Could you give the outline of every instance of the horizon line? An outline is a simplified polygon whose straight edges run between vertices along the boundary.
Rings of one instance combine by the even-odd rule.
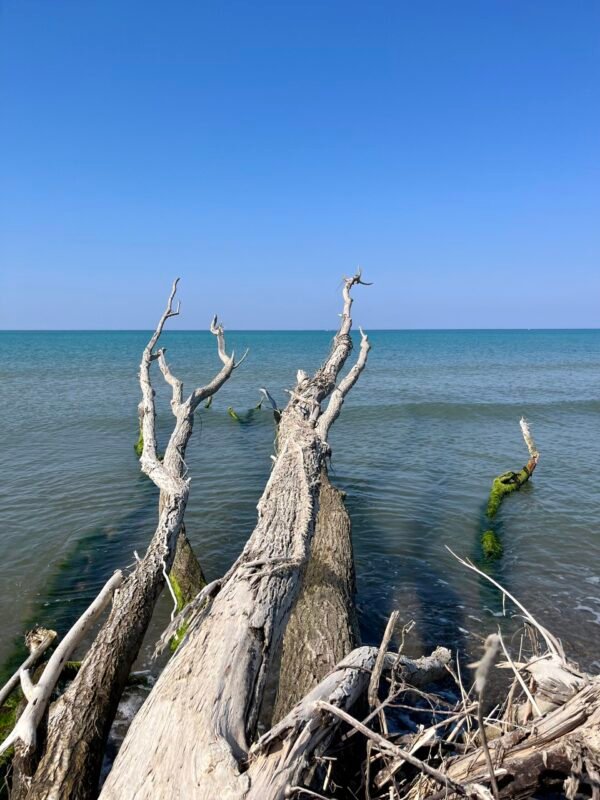
[[[492,331],[496,332],[573,331],[600,331],[600,327],[579,326],[577,327],[473,327],[453,328],[445,327],[377,328],[365,328],[365,332],[471,332]],[[0,328],[0,333],[149,333],[153,332],[154,328]],[[225,328],[226,332],[235,333],[333,333],[339,329],[335,328]],[[207,328],[176,328],[162,331],[164,333],[211,333]]]

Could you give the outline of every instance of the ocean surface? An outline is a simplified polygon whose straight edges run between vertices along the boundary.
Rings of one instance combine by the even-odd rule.
[[[502,558],[484,567],[564,642],[567,653],[585,668],[600,669],[600,331],[572,331],[372,331],[370,361],[332,430],[332,480],[345,491],[353,526],[360,622],[365,643],[378,643],[391,610],[399,608],[403,622],[415,621],[405,649],[417,654],[440,643],[455,647],[467,661],[480,653],[481,639],[501,625],[510,639],[522,623],[493,587],[458,563],[445,546],[481,564],[480,537],[492,477],[525,464],[528,456],[518,425],[521,414],[529,418],[542,458],[530,484],[504,501],[496,521],[504,549]],[[137,439],[138,363],[149,334],[137,332],[0,332],[0,470],[1,616],[0,661],[5,667],[23,657],[22,632],[35,621],[65,631],[116,567],[128,567],[151,539],[156,518],[157,490],[141,473],[132,447]],[[222,575],[235,558],[254,527],[257,503],[270,471],[274,437],[273,416],[265,410],[243,417],[260,399],[258,388],[265,385],[282,406],[298,369],[315,370],[327,353],[333,332],[235,332],[227,333],[228,347],[251,352],[208,409],[199,409],[187,460],[193,486],[185,521],[188,533],[209,580]],[[209,332],[164,332],[170,365],[188,390],[207,381],[220,366]],[[166,390],[158,370],[155,378],[161,443],[166,441],[172,422]],[[170,613],[170,600],[164,593],[139,661],[146,667],[151,646]],[[245,421],[236,423],[226,411],[231,405]]]

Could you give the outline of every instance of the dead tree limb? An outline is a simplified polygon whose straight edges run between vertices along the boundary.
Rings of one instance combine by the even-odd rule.
[[[277,723],[252,746],[249,756],[250,789],[246,797],[252,800],[282,800],[287,797],[291,786],[306,783],[307,774],[311,771],[315,755],[325,752],[338,732],[340,720],[331,709],[347,712],[367,693],[372,671],[378,658],[387,672],[398,668],[398,656],[373,647],[359,647],[352,651],[331,671]],[[450,651],[439,648],[429,656],[414,660],[402,655],[402,668],[421,685],[436,679],[450,659]]]
[[[38,682],[34,685],[27,667],[22,668],[20,674],[21,687],[27,703],[12,732],[0,746],[0,755],[16,742],[21,742],[27,749],[34,749],[36,745],[37,728],[46,710],[52,693],[57,683],[65,663],[91,627],[97,620],[112,598],[114,593],[123,584],[123,574],[118,570],[109,580],[95,599],[61,641],[50,658]]]
[[[342,379],[330,414],[321,406],[336,388],[336,380],[351,350],[351,288],[362,281],[359,273],[344,282],[342,320],[327,361],[312,377],[300,372],[290,400],[281,416],[278,431],[278,450],[272,472],[258,506],[258,522],[240,557],[224,579],[213,587],[212,603],[200,605],[183,641],[133,723],[100,795],[104,798],[154,798],[176,793],[180,798],[239,798],[247,794],[251,779],[243,769],[262,704],[267,674],[274,654],[278,648],[307,563],[318,510],[322,468],[331,449],[325,438],[344,398],[364,366],[370,344],[364,336],[358,363],[351,380]]]
[[[0,690],[0,707],[4,704],[13,691],[19,686],[21,674],[24,670],[28,670],[35,666],[47,649],[54,643],[57,635],[55,631],[38,628],[31,631],[25,637],[28,645],[30,646],[30,654],[6,683]]]
[[[189,481],[182,471],[186,447],[193,431],[194,413],[201,401],[213,395],[229,378],[237,365],[233,356],[226,355],[223,328],[214,319],[210,329],[216,336],[222,368],[204,387],[195,388],[184,401],[182,383],[171,373],[162,350],[155,349],[167,320],[180,312],[173,305],[178,279],[173,284],[166,308],[142,355],[139,375],[142,398],[139,409],[143,447],[140,462],[142,469],[160,489],[163,499],[158,525],[145,555],[125,581],[113,603],[111,614],[98,633],[75,679],[50,711],[47,742],[43,756],[32,778],[28,799],[33,800],[86,800],[95,796],[106,739],[132,665],[138,653],[167,573],[170,569],[189,494]],[[172,388],[171,407],[176,420],[163,460],[157,455],[155,398],[151,380],[151,364],[157,360],[164,377]]]

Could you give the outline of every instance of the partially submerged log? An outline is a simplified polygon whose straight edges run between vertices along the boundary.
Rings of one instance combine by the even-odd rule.
[[[146,553],[126,579],[115,597],[110,615],[100,630],[84,660],[76,678],[51,709],[44,753],[30,782],[29,800],[86,800],[96,794],[105,745],[118,703],[149,624],[155,605],[171,566],[189,494],[189,482],[185,474],[185,451],[193,430],[194,412],[201,402],[214,394],[229,378],[237,365],[233,355],[226,354],[223,329],[214,318],[210,329],[216,338],[222,368],[209,383],[196,389],[184,401],[182,383],[170,372],[163,349],[155,350],[166,321],[180,312],[172,307],[178,280],[173,285],[166,308],[142,355],[140,370],[141,403],[140,408],[142,452],[140,462],[142,469],[160,489],[163,500],[157,527]],[[155,399],[150,377],[151,365],[156,361],[172,391],[171,407],[176,421],[163,460],[158,458],[155,425]]]
[[[481,536],[481,543],[484,556],[489,559],[497,558],[502,555],[503,549],[502,544],[493,526],[496,515],[505,496],[519,490],[531,477],[537,465],[540,455],[532,436],[529,426],[525,418],[521,418],[520,423],[522,433],[530,455],[528,463],[518,472],[508,471],[496,477],[493,481],[486,509],[486,517],[488,526]]]
[[[359,643],[358,623],[354,602],[355,578],[350,519],[345,507],[342,493],[330,483],[326,468],[322,468],[318,510],[308,566],[302,582],[302,586],[285,631],[278,675],[278,690],[272,721],[277,722],[318,684],[320,680],[347,656]]]
[[[200,564],[194,553],[183,525],[179,535],[174,560],[169,575],[169,580],[177,601],[177,609],[179,613],[205,587],[207,582]]]
[[[287,407],[281,414],[277,438],[278,450],[270,478],[258,506],[258,522],[240,557],[222,580],[212,582],[187,610],[188,631],[132,725],[103,788],[101,797],[122,800],[169,796],[203,798],[242,798],[251,790],[251,777],[243,766],[255,734],[269,668],[279,645],[307,563],[318,512],[322,470],[330,451],[327,441],[328,431],[339,414],[345,398],[365,366],[370,344],[362,331],[359,358],[344,378],[335,383],[351,349],[351,287],[361,282],[360,273],[345,281],[342,320],[326,362],[311,378],[301,371]],[[329,397],[329,403],[323,410],[322,403]],[[184,619],[174,621],[176,628]]]

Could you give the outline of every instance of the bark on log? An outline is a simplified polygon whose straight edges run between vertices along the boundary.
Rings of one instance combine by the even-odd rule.
[[[76,678],[50,710],[45,751],[31,782],[29,800],[88,800],[96,795],[104,748],[119,700],[149,624],[156,601],[164,586],[165,576],[171,565],[189,494],[189,483],[185,475],[185,451],[193,429],[194,413],[200,402],[215,393],[226,382],[237,365],[233,355],[226,355],[223,330],[214,318],[210,331],[216,336],[219,356],[224,365],[219,373],[205,386],[195,390],[183,401],[183,384],[171,373],[162,350],[154,351],[166,321],[180,312],[172,308],[177,285],[175,280],[165,311],[143,353],[140,368],[141,403],[140,407],[143,447],[140,463],[143,470],[161,490],[164,501],[155,533],[144,557],[125,581],[114,602],[110,616],[102,627],[84,660]],[[151,384],[150,367],[157,360],[163,376],[172,388],[171,406],[176,422],[162,463],[157,455],[154,392]]]
[[[273,721],[277,722],[304,697],[347,655],[359,644],[358,623],[354,604],[355,578],[350,519],[345,507],[342,493],[330,483],[325,466],[322,471],[319,498],[319,506],[308,566],[302,582],[302,587],[286,628],[284,637]]]
[[[184,524],[182,526],[178,539],[174,560],[169,575],[170,581],[177,598],[179,612],[205,587],[207,582],[199,562],[194,553],[186,533]]]
[[[351,350],[350,288],[361,280],[359,275],[345,281],[343,318],[328,359],[312,378],[301,372],[278,427],[278,454],[258,508],[258,522],[241,555],[224,579],[211,590],[218,592],[210,605],[201,604],[182,644],[167,665],[150,696],[134,720],[100,796],[121,800],[172,796],[180,798],[238,798],[246,796],[251,780],[242,767],[255,732],[271,658],[278,648],[306,566],[318,509],[322,468],[329,453],[327,434],[346,397],[366,363],[370,343],[363,333],[358,361],[336,387],[336,379]],[[320,404],[329,397],[329,404],[324,411]]]

